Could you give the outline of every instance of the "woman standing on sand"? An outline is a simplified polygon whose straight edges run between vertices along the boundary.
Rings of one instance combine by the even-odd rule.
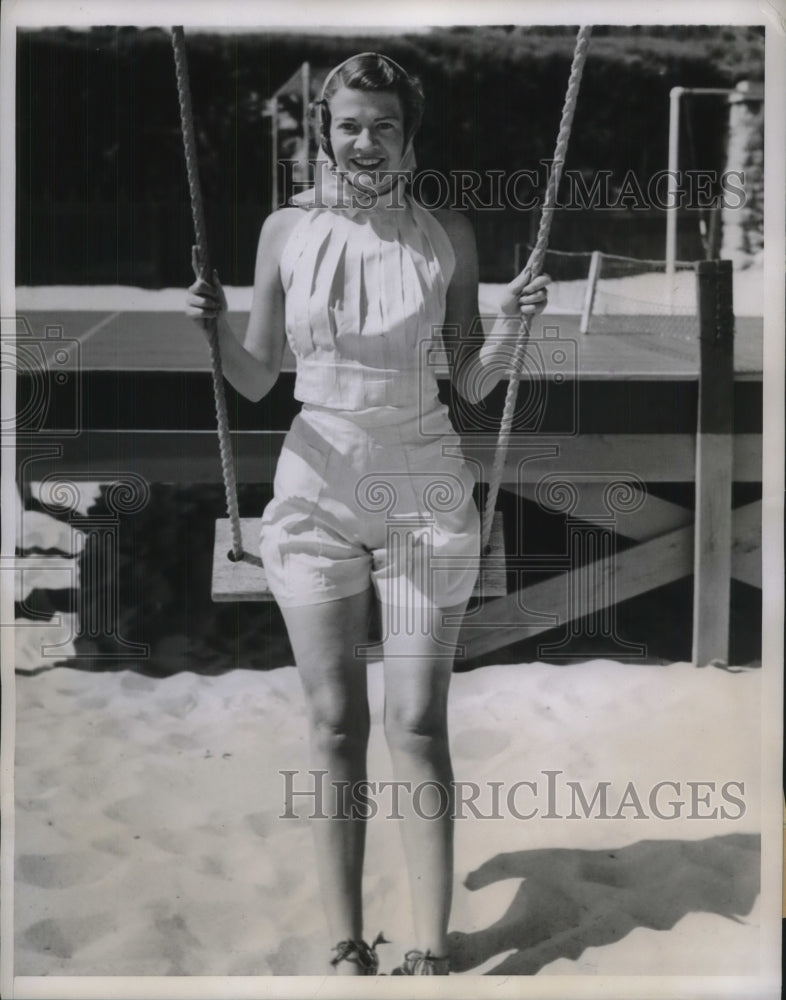
[[[545,275],[525,287],[520,277],[507,287],[496,326],[480,351],[468,338],[478,315],[478,265],[473,233],[465,218],[449,210],[426,211],[407,194],[407,180],[414,163],[412,142],[422,117],[423,95],[419,81],[386,56],[362,52],[330,72],[317,103],[322,157],[316,186],[266,218],[259,240],[252,307],[243,343],[226,323],[226,300],[217,279],[198,278],[187,294],[187,313],[200,321],[216,319],[225,376],[240,393],[255,401],[265,397],[278,378],[286,340],[298,361],[294,396],[304,404],[286,438],[276,472],[273,497],[262,517],[261,552],[270,585],[286,624],[309,709],[312,767],[326,772],[328,820],[313,823],[318,874],[334,948],[331,964],[342,975],[374,975],[379,967],[374,945],[364,941],[361,890],[366,821],[352,813],[353,791],[365,780],[369,717],[364,655],[373,600],[381,603],[385,686],[384,726],[396,780],[425,790],[416,813],[402,795],[403,840],[414,907],[415,942],[396,974],[447,975],[447,931],[453,879],[452,776],[447,730],[447,697],[458,625],[477,576],[479,517],[472,498],[473,478],[458,452],[446,407],[438,401],[434,369],[425,367],[423,344],[440,337],[452,360],[451,375],[457,391],[474,402],[502,379],[522,314],[534,315],[546,305]]]

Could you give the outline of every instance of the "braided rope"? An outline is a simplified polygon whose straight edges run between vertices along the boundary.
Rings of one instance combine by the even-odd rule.
[[[198,170],[187,60],[183,27],[177,26],[171,29],[184,149],[192,214],[200,273],[205,280],[210,280],[211,272]],[[237,562],[242,558],[243,550],[237,495],[237,487],[231,452],[232,447],[216,321],[210,321],[207,326],[222,473],[225,489],[227,510],[231,524],[232,540],[232,559]]]
[[[579,29],[556,145],[552,170],[548,180],[536,243],[524,270],[524,285],[538,277],[542,271],[556,200],[557,193],[569,141],[581,77],[589,46],[591,27],[584,26]],[[511,360],[510,375],[483,515],[482,540],[482,551],[487,552],[491,533],[493,517],[504,469],[518,394],[518,384],[526,353],[530,329],[530,317],[523,317]]]

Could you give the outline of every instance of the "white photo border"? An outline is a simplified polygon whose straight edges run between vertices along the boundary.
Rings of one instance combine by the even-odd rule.
[[[462,977],[418,983],[417,996],[606,998],[703,997],[779,997],[782,839],[783,567],[784,417],[784,308],[786,116],[786,8],[782,0],[765,4],[743,0],[660,0],[656,3],[632,3],[628,0],[530,0],[526,3],[417,0],[371,4],[348,0],[314,0],[283,4],[272,0],[218,4],[213,0],[84,0],[77,4],[48,0],[5,0],[2,6],[2,37],[0,41],[0,183],[0,295],[3,317],[14,316],[15,122],[15,60],[17,28],[117,24],[146,26],[173,23],[216,31],[233,27],[305,29],[327,23],[335,26],[381,28],[399,26],[516,23],[541,24],[760,24],[765,26],[765,230],[763,564],[766,597],[763,626],[761,738],[763,784],[762,893],[763,912],[761,970],[760,977],[539,977],[536,986],[529,977]],[[2,643],[2,900],[0,904],[0,994],[6,998],[171,997],[304,997],[416,996],[415,990],[390,980],[326,980],[319,977],[192,977],[15,977],[13,972],[14,784],[14,708],[13,629],[2,628]],[[2,448],[3,510],[13,510],[14,450]],[[2,370],[2,419],[13,419],[15,399],[14,372]],[[13,587],[9,590],[4,573],[0,605],[2,622],[13,621]],[[3,554],[14,552],[14,518],[2,518]],[[14,336],[3,319],[3,339]]]

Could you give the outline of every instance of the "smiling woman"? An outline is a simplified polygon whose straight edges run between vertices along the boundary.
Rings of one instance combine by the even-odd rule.
[[[327,776],[329,820],[313,823],[318,874],[335,953],[330,964],[343,975],[374,975],[379,967],[375,947],[364,940],[362,893],[365,817],[346,818],[345,793],[365,780],[370,718],[365,658],[382,654],[385,662],[385,731],[396,779],[429,789],[420,813],[404,810],[402,834],[414,906],[415,943],[394,975],[444,975],[448,973],[447,930],[453,879],[452,774],[447,735],[447,697],[460,621],[478,575],[481,524],[473,498],[474,483],[423,348],[445,346],[451,356],[456,390],[470,398],[489,392],[506,374],[505,363],[525,318],[545,308],[547,278],[518,277],[503,291],[499,320],[485,345],[470,336],[478,316],[478,263],[473,233],[465,218],[450,210],[427,211],[406,190],[414,163],[412,143],[423,114],[421,84],[394,61],[373,52],[347,59],[329,74],[316,107],[322,153],[315,186],[266,219],[260,236],[252,305],[244,342],[236,338],[226,319],[226,301],[218,281],[201,273],[189,292],[188,313],[204,324],[216,324],[225,375],[242,394],[258,401],[277,381],[286,341],[298,363],[294,395],[303,405],[286,438],[277,467],[273,498],[262,515],[260,549],[269,585],[282,612],[305,693],[309,713],[312,765]],[[369,624],[374,600],[381,604],[382,647],[369,643]]]
[[[313,104],[319,115],[319,127],[322,151],[335,166],[347,173],[347,179],[352,183],[361,180],[371,184],[375,191],[391,186],[394,172],[409,172],[415,165],[412,141],[422,119],[424,100],[422,88],[417,78],[410,76],[393,60],[370,53],[361,53],[334,68],[324,82],[321,99]],[[359,172],[376,175],[359,178]]]

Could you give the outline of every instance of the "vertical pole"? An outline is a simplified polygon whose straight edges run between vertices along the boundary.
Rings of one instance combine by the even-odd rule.
[[[733,358],[734,326],[732,284],[732,263],[728,260],[699,261],[697,268],[700,356],[698,421],[696,451],[696,486],[694,552],[693,660],[698,667],[716,661],[726,664],[729,658],[729,643],[732,517],[733,399],[734,379]]]
[[[302,75],[301,79],[302,89],[302,118],[304,161],[303,166],[303,178],[308,180],[309,174],[310,142],[309,115],[310,95],[310,65],[308,61],[305,61],[302,66]]]
[[[274,96],[269,103],[271,123],[271,172],[272,176],[271,191],[272,191],[271,198],[272,202],[271,211],[276,211],[278,207],[279,192],[278,185],[278,99]]]
[[[722,197],[718,197],[710,210],[710,217],[707,240],[706,253],[706,259],[717,259],[720,254],[721,219],[722,203]]]
[[[580,324],[580,333],[585,334],[589,332],[590,322],[598,278],[600,273],[601,260],[602,254],[597,250],[592,252],[583,308]]]
[[[666,216],[667,223],[665,256],[666,260],[667,300],[670,313],[673,307],[677,236],[679,143],[679,132],[680,100],[684,91],[684,87],[673,87],[670,92],[668,171],[668,186]]]

